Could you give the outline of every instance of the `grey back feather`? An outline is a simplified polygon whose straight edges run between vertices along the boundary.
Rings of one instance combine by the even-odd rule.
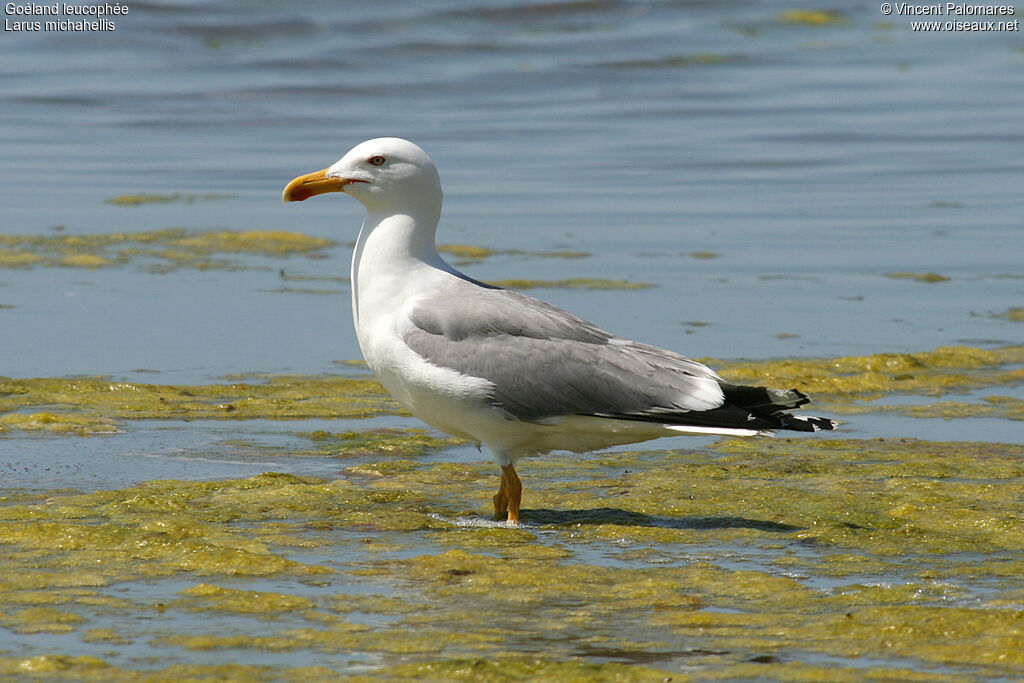
[[[495,288],[484,288],[471,281],[457,280],[437,294],[417,302],[410,315],[414,328],[403,337],[408,346],[430,363],[490,381],[494,385],[492,404],[519,420],[538,421],[557,416],[608,414],[650,416],[713,409],[722,403],[721,379],[709,368],[679,354],[615,337],[598,327],[566,311],[523,294]]]

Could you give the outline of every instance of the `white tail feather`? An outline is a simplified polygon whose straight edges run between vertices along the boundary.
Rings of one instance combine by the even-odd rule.
[[[685,434],[694,435],[713,435],[736,436],[748,437],[755,436],[773,436],[772,431],[739,428],[675,425],[663,425],[667,429]]]

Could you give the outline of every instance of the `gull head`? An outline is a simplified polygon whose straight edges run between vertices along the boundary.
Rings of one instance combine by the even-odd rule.
[[[328,168],[294,178],[285,188],[282,195],[282,202],[303,201],[315,195],[331,192],[343,192],[357,198],[370,212],[416,214],[426,210],[439,215],[442,193],[438,172],[430,158],[420,147],[404,139],[385,137],[366,141],[356,146]]]

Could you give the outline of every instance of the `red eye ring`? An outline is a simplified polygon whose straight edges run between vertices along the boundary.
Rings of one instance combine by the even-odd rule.
[[[372,157],[368,159],[368,163],[374,166],[382,166],[386,161],[385,157],[378,155]]]

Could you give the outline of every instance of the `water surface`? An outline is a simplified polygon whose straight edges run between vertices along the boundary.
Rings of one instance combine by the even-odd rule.
[[[282,207],[279,192],[293,176],[327,166],[364,138],[395,134],[418,142],[439,165],[447,198],[438,240],[489,248],[490,257],[452,259],[479,280],[601,278],[653,286],[625,289],[534,288],[530,293],[574,311],[611,331],[702,358],[759,360],[918,353],[953,344],[988,350],[1020,343],[1022,323],[1006,314],[1024,301],[1020,198],[1024,153],[1024,39],[1019,32],[925,33],[867,3],[799,7],[771,0],[720,2],[435,0],[415,3],[132,2],[113,32],[3,34],[0,121],[1,248],[27,252],[0,261],[0,375],[13,378],[86,376],[165,386],[257,381],[263,375],[360,375],[345,278],[362,207],[340,195]],[[416,420],[393,413],[362,419],[109,419],[115,432],[82,436],[14,429],[0,433],[0,492],[9,508],[10,577],[53,571],[68,582],[6,583],[0,613],[0,673],[95,678],[133,673],[315,679],[344,675],[552,678],[624,675],[786,680],[827,671],[838,680],[890,677],[1009,678],[1013,669],[986,655],[1019,642],[1021,545],[1013,533],[1017,505],[983,497],[1020,486],[1008,444],[1021,443],[1019,412],[981,412],[988,397],[1023,398],[1011,362],[1000,380],[857,397],[838,438],[861,444],[863,462],[898,469],[856,469],[857,456],[801,444],[763,462],[709,439],[673,439],[639,452],[623,448],[579,462],[552,455],[529,463],[525,531],[484,525],[494,469],[469,443],[398,454],[314,451],[313,433],[418,428]],[[170,228],[201,238],[226,231],[295,232],[330,243],[292,251],[215,250],[180,258],[128,252],[130,238]],[[58,558],[11,530],[35,516],[66,527],[70,539],[94,523],[115,533]],[[884,646],[883,633],[933,619],[963,624],[961,658],[944,659],[941,633]],[[932,405],[948,400],[970,402],[977,414],[923,418],[883,406]],[[92,251],[53,251],[62,237],[119,235],[98,263]],[[187,567],[177,555],[131,555],[161,537],[210,561]],[[76,559],[125,552],[124,566],[87,574]],[[778,642],[744,635],[773,625],[770,614],[789,617]],[[170,503],[180,494],[205,511],[193,519]],[[155,485],[151,509],[142,484],[154,480],[176,482],[183,494]],[[983,492],[967,490],[948,467],[972,472]],[[71,410],[59,403],[11,408],[16,414]],[[776,506],[767,506],[750,482],[778,488]],[[560,597],[533,579],[561,571]],[[898,453],[873,438],[921,440]],[[846,398],[824,391],[824,409],[845,410]],[[691,481],[716,492],[688,504]],[[315,479],[248,479],[268,470]],[[228,590],[286,594],[267,603]],[[815,458],[835,469],[811,482]],[[719,491],[715,462],[734,472]],[[989,517],[967,513],[973,495]],[[533,670],[513,653],[541,657]],[[518,562],[515,577],[493,558]],[[165,201],[110,202],[126,195]]]

